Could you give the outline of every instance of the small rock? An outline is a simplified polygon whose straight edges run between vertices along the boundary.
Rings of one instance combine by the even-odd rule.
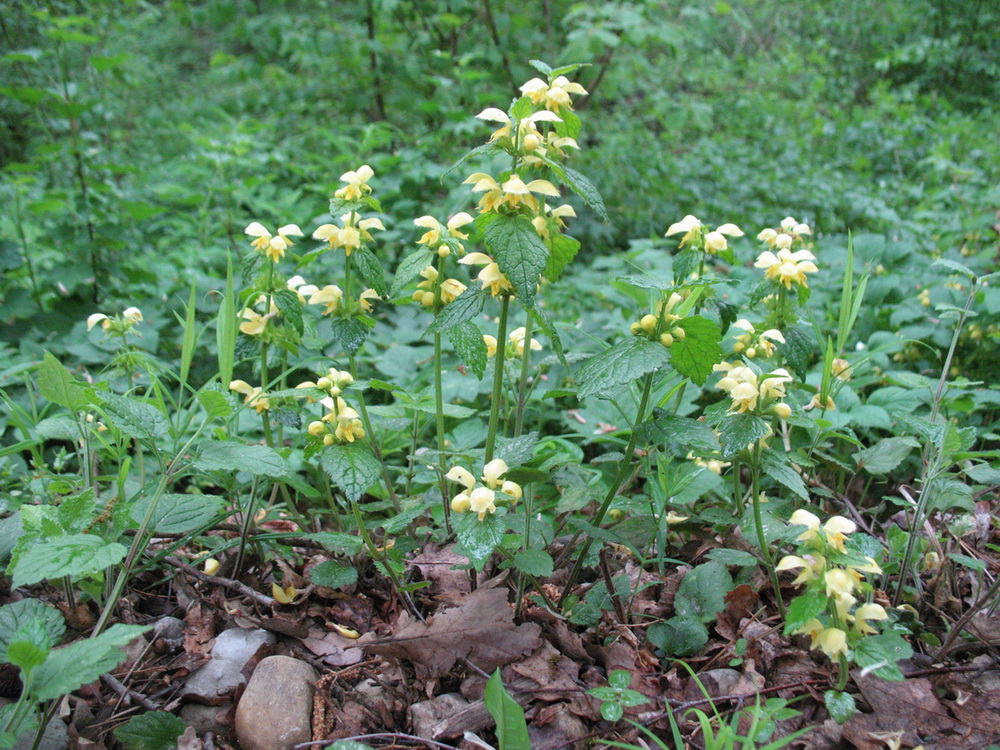
[[[317,675],[314,669],[306,663],[287,656],[270,656],[259,662],[237,706],[235,724],[237,738],[243,750],[290,750],[296,744],[310,741],[313,688]]]
[[[206,705],[194,703],[188,703],[183,705],[180,710],[180,716],[188,726],[192,728],[199,734],[210,732],[225,736],[231,728],[231,713],[234,705],[230,700],[218,705]]]
[[[37,750],[64,750],[68,747],[69,739],[67,728],[65,723],[57,717],[52,717],[46,726],[41,740],[37,746]],[[35,732],[30,732],[19,737],[12,750],[31,750],[34,746]]]
[[[161,639],[167,651],[173,652],[179,649],[183,645],[184,637],[185,622],[175,617],[165,616],[156,622],[153,628],[153,638],[154,642]]]
[[[469,703],[464,697],[456,693],[447,693],[426,701],[418,702],[409,707],[409,718],[413,733],[417,736],[428,739],[435,739],[451,736],[448,726],[443,726],[448,718],[468,707]]]
[[[232,628],[219,634],[212,649],[210,661],[190,676],[185,683],[184,697],[206,703],[218,703],[238,686],[247,683],[242,671],[247,662],[263,647],[275,645],[275,636],[267,631],[260,629],[251,629]]]

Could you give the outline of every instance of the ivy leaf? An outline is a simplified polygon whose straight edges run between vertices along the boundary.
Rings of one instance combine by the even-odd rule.
[[[638,439],[642,444],[655,444],[666,448],[677,456],[685,456],[692,451],[706,453],[718,451],[720,447],[719,441],[714,432],[707,424],[690,418],[659,411],[653,418],[640,425]]]
[[[500,544],[506,531],[506,525],[501,518],[493,514],[487,514],[481,522],[478,518],[478,514],[470,512],[465,514],[456,528],[456,538],[460,546],[455,551],[466,556],[478,572],[482,570],[494,551]]]
[[[450,303],[443,308],[428,328],[429,333],[441,332],[468,321],[479,315],[482,310],[485,300],[485,295],[482,285],[477,281],[470,285]]]
[[[298,294],[290,289],[277,289],[272,292],[272,300],[284,318],[300,336],[304,333],[303,313],[303,306],[299,299]]]
[[[432,263],[432,257],[426,248],[421,247],[406,257],[398,266],[388,295],[389,299],[398,299],[403,291],[422,270]]]
[[[768,435],[768,424],[764,419],[750,414],[727,414],[719,423],[720,440],[723,450],[723,458],[729,458],[746,449],[751,444]]]
[[[99,392],[99,397],[104,403],[107,414],[116,427],[129,436],[137,440],[152,440],[166,433],[168,425],[165,415],[151,403],[140,400],[136,397],[129,397],[107,392]]]
[[[115,667],[126,657],[121,648],[148,630],[149,626],[141,626],[117,624],[98,636],[81,640],[52,652],[46,661],[33,672],[32,696],[39,702],[59,698],[88,683],[92,682]]]
[[[502,272],[512,284],[520,301],[526,308],[533,308],[539,276],[546,267],[548,256],[548,250],[529,219],[520,215],[511,216],[499,215],[485,226],[483,234],[487,247]]]
[[[579,398],[609,391],[627,384],[639,377],[659,368],[666,367],[669,359],[668,350],[658,342],[639,339],[627,339],[592,357],[582,364],[577,373],[577,381],[581,383],[578,393]]]
[[[119,543],[110,543],[95,535],[75,534],[37,542],[18,558],[14,568],[12,585],[16,588],[63,577],[95,573],[121,561],[127,555],[128,549]]]
[[[580,242],[571,236],[563,234],[552,234],[548,242],[549,253],[547,262],[543,274],[549,281],[557,281],[567,266],[575,257],[581,246]]]
[[[368,446],[362,443],[353,443],[332,446],[321,453],[320,464],[324,470],[350,501],[357,502],[361,497],[378,479],[381,473],[381,465]]]
[[[385,280],[383,268],[374,253],[368,247],[360,247],[354,254],[358,268],[364,281],[384,299],[388,296],[389,290]]]
[[[764,453],[763,462],[764,474],[774,479],[805,501],[809,501],[810,497],[802,477],[794,469],[784,453],[769,451]]]
[[[464,363],[469,366],[480,380],[484,377],[488,360],[487,349],[483,336],[478,327],[470,321],[466,321],[448,329],[448,336],[456,352]]]
[[[683,340],[675,340],[670,350],[672,363],[675,369],[681,374],[688,377],[698,385],[703,385],[712,372],[713,366],[722,360],[721,339],[721,330],[716,322],[700,316],[692,316],[679,321],[678,326],[686,332]]]
[[[39,393],[49,401],[65,407],[72,412],[76,412],[90,404],[90,400],[82,386],[76,383],[69,371],[50,353],[46,351],[38,373],[38,383]]]

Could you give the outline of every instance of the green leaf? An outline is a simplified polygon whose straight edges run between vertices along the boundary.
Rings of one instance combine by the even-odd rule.
[[[647,637],[650,643],[663,651],[669,656],[689,656],[698,652],[708,642],[708,632],[706,627],[699,619],[685,616],[675,616],[665,622],[652,624],[647,632]]]
[[[472,369],[478,379],[482,380],[485,374],[488,358],[486,345],[482,334],[477,326],[470,320],[448,328],[448,335],[453,347],[463,362]]]
[[[129,750],[170,750],[175,747],[178,739],[184,732],[187,727],[186,723],[178,717],[165,711],[154,711],[135,716],[123,725],[114,730],[115,737]]]
[[[792,600],[787,608],[785,619],[784,635],[789,635],[800,629],[807,623],[816,618],[825,611],[827,602],[826,597],[820,592],[810,592],[799,596]]]
[[[207,419],[218,419],[222,421],[228,420],[232,415],[234,410],[233,405],[235,401],[229,393],[224,392],[221,385],[217,383],[210,383],[195,395],[207,415]]]
[[[345,587],[356,583],[358,579],[358,571],[354,566],[333,560],[328,560],[309,570],[309,577],[312,582],[317,585],[335,589]]]
[[[656,369],[666,367],[669,359],[668,350],[658,342],[640,339],[628,339],[618,343],[584,362],[578,371],[576,379],[581,383],[578,393],[579,398],[619,388]]]
[[[700,316],[692,316],[679,321],[678,326],[684,330],[686,336],[682,341],[676,338],[670,349],[672,364],[677,371],[699,385],[703,385],[713,370],[713,366],[722,361],[721,338],[721,330],[716,322]]]
[[[600,711],[601,714],[604,719],[610,722],[615,722],[620,720],[624,714],[624,708],[621,703],[614,701],[606,701],[601,704]]]
[[[499,215],[487,224],[483,233],[484,240],[490,253],[502,272],[512,284],[521,303],[528,308],[533,308],[539,276],[545,268],[548,260],[548,250],[529,219],[520,215],[509,216]]]
[[[37,542],[18,558],[13,573],[13,586],[17,588],[34,584],[44,580],[50,580],[63,577],[95,573],[121,561],[129,550],[119,543],[109,543],[94,535],[76,534]]]
[[[331,318],[331,326],[332,340],[339,343],[348,354],[355,354],[361,347],[368,335],[370,328],[356,318]]]
[[[529,60],[529,65],[536,70],[545,76],[549,76],[552,71],[551,67],[542,61],[535,59]]]
[[[805,379],[814,350],[815,341],[807,330],[801,325],[795,325],[784,331],[785,344],[779,347],[781,354],[789,365],[801,379]]]
[[[487,143],[472,149],[457,160],[441,177],[442,180],[471,157],[481,154],[490,154],[500,152],[501,148],[495,144]]]
[[[44,630],[51,644],[57,644],[65,632],[65,622],[61,613],[53,607],[44,604],[38,600],[29,598],[0,607],[0,662],[9,661],[6,654],[8,648],[13,638],[29,623],[35,622],[40,624]]]
[[[181,534],[196,530],[207,525],[218,518],[224,506],[224,500],[221,496],[200,494],[163,494],[159,499],[150,519],[150,528],[156,532],[166,534]],[[132,516],[136,522],[141,523],[153,498],[151,494],[141,498],[133,505]]]
[[[361,442],[332,446],[322,451],[320,461],[322,467],[333,483],[339,487],[350,501],[357,502],[361,497],[378,479],[381,473],[381,465],[369,447]]]
[[[477,281],[469,286],[457,297],[440,311],[428,329],[429,333],[441,332],[465,322],[469,321],[481,313],[485,300],[485,295],[481,284]]]
[[[802,477],[796,472],[786,454],[773,451],[764,452],[763,461],[763,470],[765,475],[770,477],[784,486],[802,499],[808,502],[810,497]]]
[[[108,392],[99,392],[98,396],[104,403],[104,409],[111,422],[120,430],[134,439],[152,441],[168,432],[168,423],[164,414],[152,404],[134,397],[123,396]]]
[[[318,543],[328,550],[334,552],[342,552],[348,555],[353,555],[359,553],[363,546],[363,541],[358,537],[350,534],[333,532],[318,532],[305,535],[305,538],[309,539]]]
[[[182,326],[183,333],[179,371],[180,384],[187,385],[191,362],[192,362],[199,332],[196,320],[196,286],[192,282],[188,301],[186,305],[184,318],[177,316],[178,321]]]
[[[562,121],[553,123],[556,133],[561,137],[569,137],[575,139],[579,138],[582,127],[582,121],[572,110],[564,110],[560,114]]]
[[[604,222],[608,222],[609,218],[601,195],[597,188],[582,174],[568,167],[564,167],[562,176],[567,185],[582,198],[587,206],[596,212],[599,218]]]
[[[720,450],[720,443],[713,430],[706,424],[694,419],[673,414],[658,410],[654,417],[640,425],[638,439],[641,444],[662,446],[677,456],[685,456],[691,452],[711,453]]]
[[[262,445],[250,445],[229,441],[212,441],[202,444],[200,456],[195,462],[195,467],[203,471],[214,471],[233,472],[244,471],[257,476],[267,476],[273,478],[281,478],[289,474],[289,467],[286,461],[272,448]]]
[[[56,511],[56,517],[63,530],[70,533],[80,533],[93,521],[97,504],[95,498],[94,491],[91,487],[83,492],[63,498]]]
[[[360,247],[352,256],[355,260],[362,277],[370,288],[374,289],[381,298],[387,298],[389,291],[383,269],[374,253],[368,247]]]
[[[911,453],[913,449],[919,447],[920,443],[912,437],[896,437],[884,438],[868,448],[855,452],[853,457],[859,468],[865,470],[874,475],[885,475],[894,470]]]
[[[521,120],[533,114],[535,107],[529,96],[521,96],[513,101],[511,106],[508,111],[508,115],[515,120]]]
[[[126,656],[119,647],[124,646],[151,628],[144,626],[116,624],[100,635],[79,641],[51,652],[46,662],[35,670],[32,694],[37,701],[45,701],[59,698],[88,683],[92,682],[116,667]]]
[[[832,718],[839,724],[844,725],[856,712],[856,707],[854,698],[850,693],[833,690],[829,690],[824,693],[824,699],[825,705]]]
[[[733,581],[725,565],[714,561],[699,565],[687,573],[679,586],[675,599],[674,608],[677,615],[696,619],[706,622],[713,620],[716,614],[725,607],[724,596],[735,587]]]
[[[964,276],[970,279],[976,278],[976,275],[973,271],[963,264],[956,261],[944,258],[940,258],[931,264],[933,268],[938,266],[946,268],[950,271]]]
[[[44,662],[50,652],[49,647],[27,640],[18,639],[13,641],[7,648],[7,661],[18,667],[24,672],[31,671]]]
[[[609,686],[622,690],[627,689],[631,683],[631,673],[627,670],[620,669],[618,670],[613,670],[608,679]]]
[[[546,577],[552,574],[554,567],[554,562],[551,556],[543,550],[531,549],[519,551],[515,556],[513,562],[514,567],[523,572],[536,577]]]
[[[88,406],[90,402],[83,387],[77,384],[68,370],[50,353],[45,352],[38,374],[38,384],[39,392],[43,397],[52,402],[65,407],[72,412],[76,412]]]
[[[523,709],[510,695],[503,686],[499,668],[497,668],[486,684],[484,700],[487,709],[496,723],[496,734],[500,750],[532,750]]]
[[[759,440],[768,434],[768,424],[764,419],[750,414],[727,414],[719,423],[720,440],[723,450],[723,458],[727,458],[747,449],[748,445]]]
[[[397,269],[387,297],[394,300],[400,297],[403,291],[419,273],[432,263],[433,257],[426,248],[421,247],[410,254],[401,262]]]
[[[905,677],[899,668],[897,662],[901,660],[910,658],[913,654],[911,646],[899,634],[890,631],[877,635],[870,635],[865,637],[858,642],[853,653],[854,663],[863,668],[872,670],[876,676],[888,681],[902,681]]]
[[[555,281],[559,279],[565,269],[575,257],[581,246],[580,242],[569,235],[553,233],[548,241],[549,255],[543,274],[548,281]]]
[[[529,311],[532,317],[539,328],[548,338],[557,357],[563,366],[569,369],[569,364],[566,357],[561,339],[557,329],[552,325],[542,307],[536,307]]]
[[[745,551],[723,547],[719,547],[710,551],[707,556],[711,560],[728,566],[751,567],[756,567],[759,563],[758,559],[753,555]]]
[[[297,292],[286,288],[272,291],[272,300],[284,318],[300,336],[304,333],[303,310],[303,305],[300,301]]]
[[[534,454],[534,448],[538,441],[538,432],[532,432],[516,437],[497,437],[495,456],[502,459],[511,467],[520,466],[530,461]]]
[[[506,531],[506,526],[502,519],[492,514],[487,514],[481,522],[476,513],[469,512],[462,517],[456,528],[456,538],[460,546],[456,551],[468,558],[478,572],[482,570],[494,551],[500,544]]]

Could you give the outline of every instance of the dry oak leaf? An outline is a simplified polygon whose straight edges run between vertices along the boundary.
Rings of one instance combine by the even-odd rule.
[[[533,623],[517,625],[513,622],[513,611],[507,602],[506,588],[481,588],[470,594],[457,606],[437,613],[425,624],[415,620],[406,613],[400,614],[395,635],[384,639],[370,639],[366,636],[356,643],[367,651],[391,659],[406,659],[426,668],[432,677],[446,675],[459,660],[466,659],[487,672],[516,660],[541,645],[540,627]]]

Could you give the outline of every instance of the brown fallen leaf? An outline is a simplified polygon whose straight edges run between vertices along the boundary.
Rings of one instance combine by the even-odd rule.
[[[336,632],[327,632],[315,627],[310,629],[307,636],[300,639],[303,645],[313,653],[321,658],[323,662],[331,666],[337,666],[341,667],[353,665],[361,661],[363,657],[363,651],[358,646],[358,640],[350,639]]]
[[[467,596],[458,606],[437,613],[425,624],[413,619],[405,612],[400,615],[394,636],[383,639],[365,636],[354,644],[370,652],[391,659],[406,659],[425,668],[430,676],[444,676],[459,660],[468,659],[476,666],[487,671],[514,661],[541,645],[539,626],[533,623],[517,625],[513,623],[513,611],[507,602],[506,588],[480,588]]]

